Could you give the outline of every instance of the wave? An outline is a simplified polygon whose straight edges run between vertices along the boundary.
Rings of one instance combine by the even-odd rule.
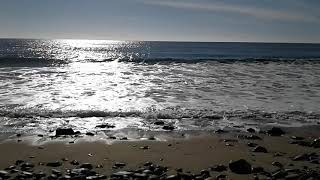
[[[314,63],[320,63],[320,58],[281,58],[277,57],[265,58],[119,58],[97,59],[74,59],[70,60],[66,59],[53,59],[47,58],[25,57],[0,57],[0,66],[17,66],[15,67],[24,66],[28,67],[49,66],[58,66],[74,62],[81,62],[85,63],[86,62],[95,63],[110,62],[115,61],[120,62],[143,63],[148,63],[152,64],[157,63],[195,63],[208,62],[229,63],[275,63],[273,62],[282,63],[293,63],[297,64]]]
[[[291,119],[294,119],[302,121],[319,121],[320,117],[320,113],[314,112],[296,111],[274,112],[268,112],[257,110],[245,110],[223,111],[217,111],[205,109],[188,109],[176,107],[167,108],[158,110],[150,108],[142,111],[137,110],[133,111],[112,111],[90,110],[55,110],[18,108],[14,109],[6,108],[0,108],[0,117],[15,118],[69,118],[73,117],[82,118],[101,117],[105,118],[122,117],[139,117],[145,119],[204,119],[219,120],[227,118],[229,119],[231,118],[244,119],[256,121],[276,120],[281,121],[287,121]]]

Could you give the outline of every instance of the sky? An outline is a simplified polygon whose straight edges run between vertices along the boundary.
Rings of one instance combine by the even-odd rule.
[[[84,39],[129,40],[188,41],[236,42],[303,42],[320,43],[320,0],[315,0],[0,0],[0,38],[9,38]]]

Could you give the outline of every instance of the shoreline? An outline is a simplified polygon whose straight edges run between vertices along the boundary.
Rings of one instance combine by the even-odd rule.
[[[214,178],[225,175],[231,179],[253,179],[257,176],[259,179],[276,178],[284,178],[288,176],[306,177],[307,174],[313,177],[320,177],[319,159],[320,151],[320,130],[320,125],[300,128],[280,128],[286,133],[279,136],[271,136],[264,133],[254,132],[241,132],[231,131],[227,132],[219,131],[215,133],[209,133],[187,134],[183,137],[176,136],[172,136],[162,141],[154,140],[117,140],[109,144],[102,141],[87,141],[85,138],[75,143],[69,143],[66,141],[53,141],[41,144],[33,144],[25,140],[17,142],[16,139],[8,140],[0,144],[0,152],[2,155],[0,168],[6,171],[10,177],[14,177],[25,172],[21,169],[21,165],[15,165],[14,169],[20,170],[12,173],[12,169],[7,168],[13,166],[17,160],[33,163],[35,167],[30,169],[34,176],[41,171],[48,177],[54,175],[54,171],[58,170],[62,176],[68,175],[67,169],[75,169],[80,168],[82,163],[90,163],[93,167],[92,171],[112,179],[115,172],[124,171],[130,172],[148,168],[143,163],[150,162],[169,169],[162,173],[164,179],[174,174],[175,178],[183,173],[198,175],[209,172],[209,175]],[[251,166],[250,174],[242,174],[236,173],[230,169],[230,161],[236,161],[242,159],[246,160]],[[51,162],[59,162],[58,166],[54,167],[46,165]],[[79,165],[73,165],[69,164],[74,160],[78,160]],[[172,131],[165,134],[182,134]],[[307,146],[316,141],[316,146]],[[23,140],[23,136],[17,138]],[[152,173],[145,175],[151,176]],[[114,166],[120,166],[115,169]]]

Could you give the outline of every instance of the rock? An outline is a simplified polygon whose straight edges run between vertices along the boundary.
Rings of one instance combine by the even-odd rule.
[[[90,132],[87,132],[86,135],[89,136],[94,136],[94,133]]]
[[[63,158],[60,160],[64,161],[68,161],[68,158]]]
[[[229,165],[229,169],[233,172],[239,174],[250,174],[251,172],[251,164],[246,161],[247,160],[241,159],[240,160],[234,161],[230,161]]]
[[[279,162],[275,161],[271,163],[273,164],[271,165],[281,168],[284,166]]]
[[[115,126],[113,125],[111,125],[107,123],[108,124],[105,124],[97,125],[96,128],[115,128]]]
[[[210,172],[207,170],[201,170],[200,175],[201,173],[202,178],[205,178],[210,177]]]
[[[46,175],[44,172],[38,172],[40,173],[35,173],[34,175],[36,179],[40,179],[47,176]]]
[[[252,173],[259,173],[264,172],[264,168],[262,167],[253,167],[252,169]]]
[[[58,167],[62,165],[62,163],[58,161],[54,161],[56,162],[50,162],[46,164],[46,166],[53,167]]]
[[[121,162],[117,162],[113,165],[119,168],[122,167],[126,166],[126,164]]]
[[[215,179],[220,180],[224,180],[228,177],[225,175],[221,174],[215,177],[217,178]]]
[[[56,129],[56,136],[67,135],[74,135],[75,133],[73,129],[71,128],[60,128]]]
[[[258,145],[255,143],[250,142],[246,144],[250,147],[256,147]]]
[[[143,164],[145,165],[143,166],[150,166],[154,164],[151,162],[147,162]]]
[[[93,165],[89,163],[84,163],[80,165],[80,168],[85,168],[90,170],[93,169]]]
[[[222,133],[226,133],[227,131],[220,129],[219,129],[214,132],[218,134]]]
[[[52,169],[51,172],[52,170],[52,174],[54,174],[58,176],[61,176],[62,175],[61,171],[60,171],[56,169]]]
[[[31,163],[27,162],[24,163],[19,166],[23,169],[21,170],[25,169],[29,169],[34,167],[35,166]]]
[[[109,139],[118,139],[114,136],[109,136]]]
[[[165,180],[179,180],[178,176],[176,175],[170,175],[166,177]]]
[[[272,136],[280,136],[286,133],[282,130],[282,129],[277,127],[273,127],[273,128],[267,131],[267,135],[268,134]]]
[[[159,125],[163,126],[165,123],[162,121],[158,121],[154,122],[155,125]]]
[[[23,160],[16,160],[15,165],[18,165],[24,162]]]
[[[251,128],[248,128],[247,131],[251,133],[255,133],[256,132],[255,129]]]
[[[164,125],[162,129],[171,131],[175,129],[175,127],[170,125],[165,125],[165,127]]]
[[[306,138],[294,136],[289,137],[294,140],[304,140]]]
[[[79,162],[76,160],[74,160],[69,163],[72,165],[79,165]]]
[[[320,138],[317,138],[316,140],[315,138],[311,144],[312,147],[316,148],[320,148]]]
[[[267,153],[268,152],[266,148],[261,146],[259,146],[255,147],[252,151],[254,152],[258,152]]]
[[[115,177],[122,178],[131,176],[135,173],[127,171],[126,171],[121,171],[114,173],[110,176],[113,177]]]
[[[0,170],[0,178],[7,179],[10,177],[8,172],[6,171]]]
[[[222,165],[220,164],[221,165],[216,165],[216,166],[209,168],[213,171],[222,172],[222,171],[226,171],[227,170],[227,166]]]
[[[17,137],[21,137],[21,134],[16,134]]]
[[[148,146],[143,146],[139,148],[145,150],[150,149],[150,147]]]
[[[120,140],[128,140],[128,138],[127,137],[124,137],[120,138]]]

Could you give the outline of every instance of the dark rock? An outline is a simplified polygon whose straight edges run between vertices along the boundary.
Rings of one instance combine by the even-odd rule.
[[[24,170],[21,174],[26,177],[29,178],[33,177],[33,173],[25,171]]]
[[[121,162],[117,162],[113,165],[119,168],[122,167],[126,166],[126,164]]]
[[[120,140],[128,140],[128,138],[127,137],[124,137],[120,138]]]
[[[36,179],[40,179],[47,176],[46,175],[44,172],[38,172],[40,173],[35,173],[34,176]]]
[[[277,167],[282,168],[283,166],[280,162],[274,161],[276,162],[272,162],[272,165]]]
[[[150,166],[154,164],[151,162],[147,162],[143,164],[145,165],[143,166]]]
[[[52,174],[54,174],[58,176],[61,176],[62,175],[61,171],[60,171],[56,169],[52,169],[51,172],[52,170]]]
[[[211,177],[210,176],[210,172],[207,170],[201,170],[201,172],[200,173],[203,178]]]
[[[66,158],[63,158],[60,160],[64,161],[68,161],[70,159]]]
[[[165,123],[162,121],[158,121],[154,122],[155,125],[159,125],[163,126]]]
[[[19,166],[24,169],[29,169],[34,167],[35,166],[31,163],[27,162],[24,163]]]
[[[221,174],[215,177],[217,178],[215,179],[219,180],[223,180],[227,178],[227,177],[228,176]]]
[[[312,147],[316,148],[320,148],[320,138],[316,138],[318,139],[314,139],[314,140],[311,144]]]
[[[250,142],[246,144],[250,147],[256,147],[258,144]]]
[[[39,137],[44,137],[44,135],[40,134],[36,135]]]
[[[90,132],[87,132],[86,135],[89,136],[94,136],[94,133]]]
[[[222,133],[226,133],[227,131],[220,129],[219,129],[214,132],[219,134]]]
[[[261,146],[259,146],[255,147],[252,151],[254,152],[258,152],[267,153],[268,152],[266,148]]]
[[[176,175],[171,175],[169,176],[168,176],[164,179],[167,180],[179,180],[179,177]]]
[[[7,179],[10,177],[8,172],[6,171],[0,170],[0,178]]]
[[[255,133],[256,132],[255,129],[251,128],[248,128],[247,131],[251,133]]]
[[[115,128],[115,126],[113,125],[111,125],[107,123],[108,124],[105,124],[97,125],[96,128]]]
[[[109,139],[118,139],[114,136],[109,136]]]
[[[56,136],[67,135],[74,135],[75,133],[73,129],[71,128],[60,128],[56,129]]]
[[[162,129],[171,131],[175,129],[175,127],[170,125],[165,125],[165,127],[164,125]]]
[[[272,136],[280,136],[286,133],[282,130],[282,129],[277,127],[273,127],[273,128],[267,131],[267,135],[268,134]]]
[[[16,134],[17,137],[21,137],[21,134]]]
[[[84,163],[80,165],[80,168],[85,168],[90,170],[93,169],[93,165],[89,163]]]
[[[264,172],[264,168],[262,167],[253,167],[252,169],[252,173],[259,173]]]
[[[238,140],[236,139],[225,139],[222,141],[227,142],[238,142]]]
[[[226,171],[227,170],[227,166],[221,165],[216,165],[216,166],[209,168],[213,171],[222,172],[222,171]]]
[[[10,166],[6,168],[4,169],[6,170],[11,170],[16,168],[16,166]]]
[[[15,165],[19,165],[25,161],[22,160],[16,160]]]
[[[53,167],[58,167],[62,165],[62,163],[58,161],[54,161],[56,162],[50,162],[46,164],[46,166]]]
[[[289,137],[294,140],[304,140],[306,138],[294,136]]]
[[[79,165],[79,162],[76,160],[74,160],[70,162],[70,164],[75,165]]]
[[[239,174],[250,174],[251,172],[251,164],[246,161],[247,160],[241,159],[236,161],[231,161],[229,164],[229,169],[233,172]]]
[[[110,176],[113,177],[120,177],[120,178],[132,176],[134,173],[133,172],[125,171],[121,171],[114,173]]]

